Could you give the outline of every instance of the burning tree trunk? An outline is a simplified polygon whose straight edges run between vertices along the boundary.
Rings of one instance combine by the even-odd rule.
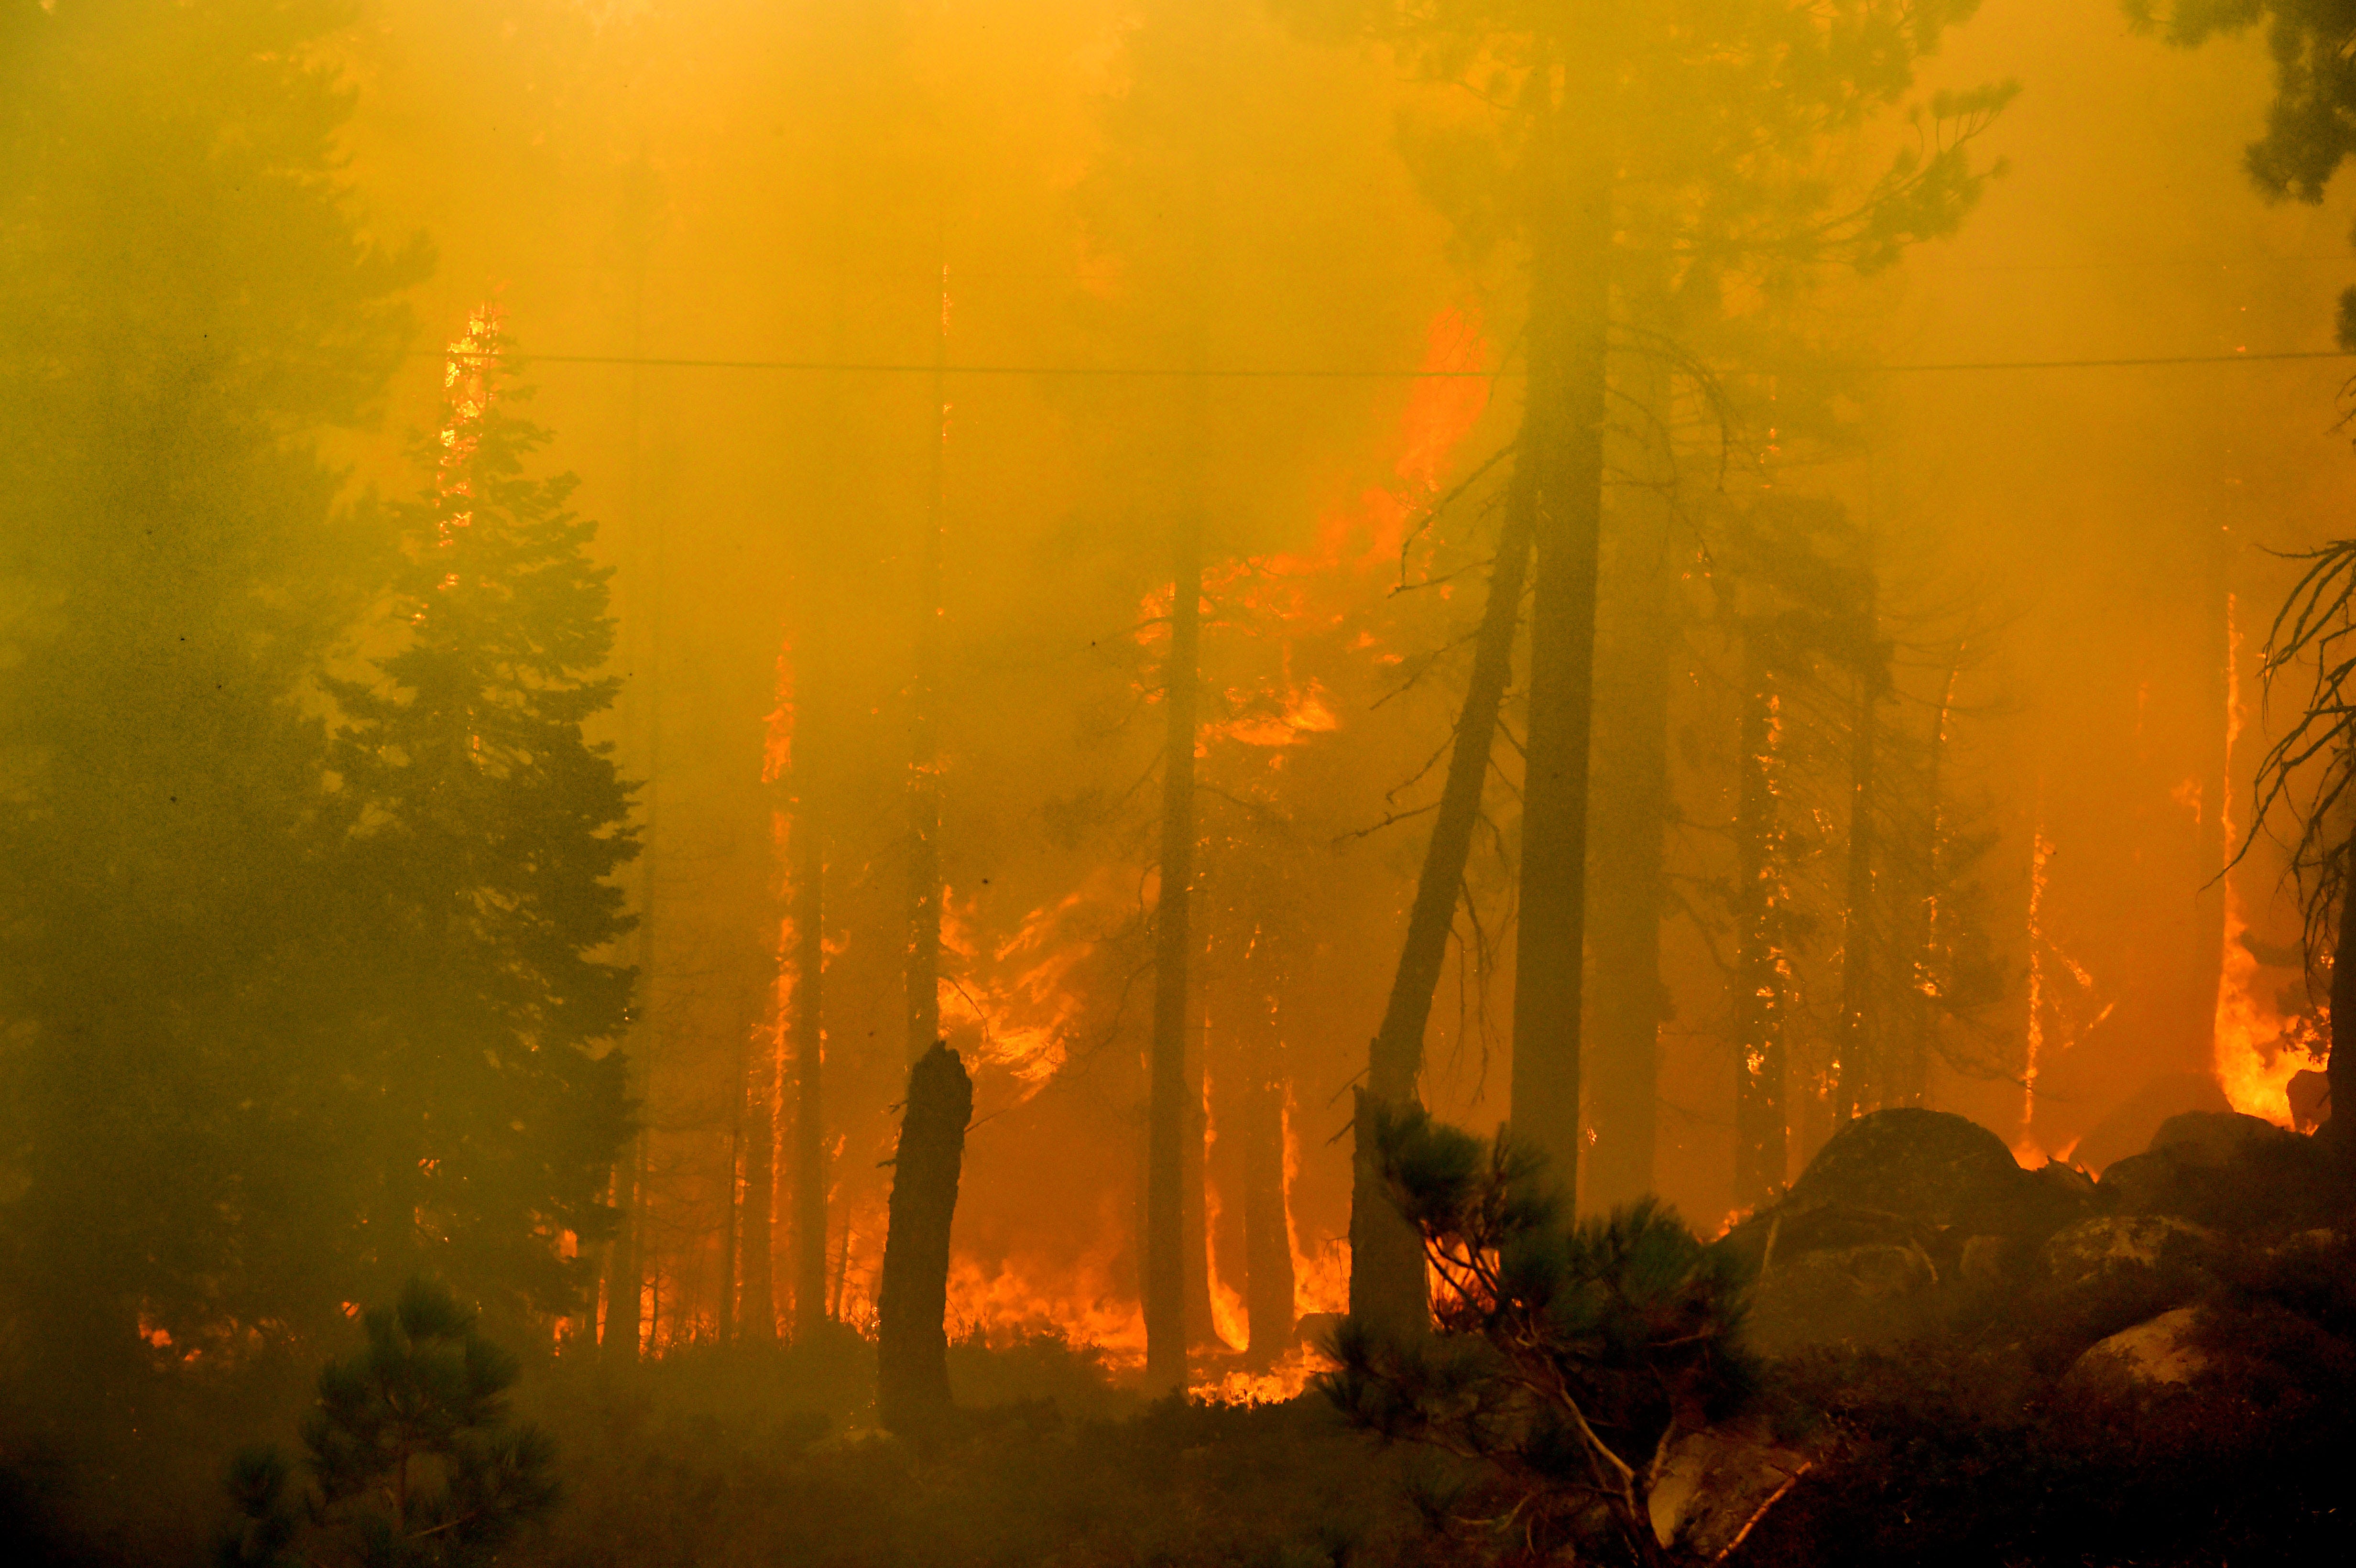
[[[1782,878],[1776,784],[1782,720],[1771,664],[1762,645],[1772,634],[1756,621],[1744,628],[1737,822],[1736,952],[1733,1008],[1738,1061],[1735,1174],[1737,1205],[1755,1208],[1786,1179],[1788,1161],[1784,1095],[1786,1072],[1783,1034],[1784,962],[1781,938]]]
[[[734,1342],[735,1335],[735,1313],[739,1263],[738,1253],[747,1082],[749,1068],[749,1034],[741,1033],[732,1079],[733,1092],[723,1193],[722,1244],[719,1286],[715,1316],[715,1339],[722,1346]]]
[[[1235,1121],[1240,1141],[1247,1280],[1245,1296],[1250,1356],[1260,1364],[1272,1360],[1290,1344],[1294,1332],[1295,1282],[1288,1216],[1284,1163],[1284,1070],[1277,999],[1271,995],[1255,1013],[1251,1032],[1244,1042],[1243,1072]]]
[[[605,1290],[606,1305],[601,1349],[610,1354],[634,1359],[639,1351],[642,1324],[642,1278],[637,1240],[642,1225],[641,1208],[647,1137],[641,1129],[616,1174],[616,1203],[620,1214],[609,1257]]]
[[[1174,522],[1170,649],[1164,673],[1166,727],[1154,1008],[1150,1059],[1146,1215],[1141,1277],[1150,1389],[1159,1392],[1183,1387],[1187,1370],[1185,1141],[1190,1129],[1196,1138],[1195,1190],[1200,1194],[1200,1093],[1185,1062],[1192,1031],[1188,971],[1192,947],[1189,902],[1194,851],[1194,765],[1201,599],[1200,517],[1189,506]],[[1196,1086],[1191,1113],[1187,1103],[1190,1082]]]
[[[1211,1297],[1209,1221],[1207,1209],[1207,1147],[1210,1130],[1203,1056],[1204,1030],[1198,1027],[1189,1030],[1194,1048],[1188,1053],[1184,1095],[1181,1179],[1186,1342],[1189,1347],[1218,1347],[1224,1343],[1216,1329]]]
[[[823,1127],[824,817],[815,764],[823,741],[813,720],[822,683],[814,666],[819,635],[804,635],[794,771],[795,795],[792,827],[794,930],[797,941],[792,1026],[796,1075],[794,1202],[795,1278],[794,1330],[797,1338],[809,1338],[828,1320],[826,1179]]]
[[[1562,184],[1547,192],[1534,245],[1529,392],[1520,459],[1538,474],[1526,750],[1514,1006],[1511,1125],[1518,1141],[1544,1151],[1566,1193],[1576,1193],[1579,1168],[1586,855],[1596,595],[1601,523],[1612,193],[1611,159],[1578,119],[1593,102],[1573,80],[1549,117],[1558,143],[1580,129],[1582,140],[1553,165]],[[1567,51],[1593,86],[1601,61]]]
[[[1668,758],[1670,667],[1676,621],[1671,557],[1673,461],[1665,441],[1670,414],[1667,379],[1656,361],[1646,360],[1630,389],[1647,433],[1629,461],[1645,480],[1616,511],[1609,646],[1599,631],[1599,667],[1610,655],[1610,678],[1599,682],[1599,720],[1608,732],[1596,754],[1594,825],[1589,869],[1594,904],[1590,943],[1595,991],[1590,1005],[1590,1116],[1594,1141],[1589,1156],[1588,1200],[1598,1208],[1635,1200],[1653,1189],[1656,1137],[1659,1028],[1669,1013],[1661,973],[1661,922],[1665,901],[1665,837],[1673,805]]]
[[[946,1364],[947,1281],[964,1139],[972,1107],[972,1084],[958,1053],[937,1042],[912,1068],[895,1158],[878,1308],[877,1386],[880,1415],[884,1427],[903,1435],[934,1428],[952,1407]]]
[[[777,1071],[773,1032],[758,1025],[758,1048],[753,1052],[752,1073],[747,1089],[743,1167],[744,1186],[742,1209],[740,1337],[745,1342],[759,1347],[776,1342],[776,1322],[773,1285],[772,1242]]]
[[[1355,1112],[1349,1310],[1351,1317],[1394,1330],[1422,1328],[1429,1312],[1421,1243],[1393,1202],[1374,1162],[1374,1113],[1414,1102],[1430,1011],[1443,964],[1474,833],[1503,696],[1512,675],[1513,650],[1535,523],[1535,467],[1525,458],[1518,459],[1444,784],[1381,1027],[1371,1044],[1366,1086],[1357,1093]]]

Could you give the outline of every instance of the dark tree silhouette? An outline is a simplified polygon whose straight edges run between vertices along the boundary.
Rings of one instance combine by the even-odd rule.
[[[319,436],[369,419],[410,331],[402,294],[426,270],[424,248],[379,249],[346,180],[338,142],[353,101],[335,86],[329,8],[238,0],[206,7],[131,0],[117,5],[10,5],[0,15],[0,577],[9,584],[6,688],[0,695],[1,1006],[10,1041],[0,1060],[0,1125],[16,1176],[0,1207],[13,1375],[62,1379],[80,1408],[144,1366],[141,1318],[182,1347],[333,1320],[340,1296],[321,1264],[353,1253],[356,1185],[331,1061],[349,1037],[334,802],[316,675],[380,586],[374,540],[356,528]]]
[[[451,399],[442,430],[420,452],[434,479],[422,499],[393,508],[401,551],[392,610],[407,645],[380,662],[378,681],[330,684],[351,721],[337,735],[335,757],[355,815],[346,860],[347,896],[379,943],[361,990],[365,1080],[381,1086],[362,1114],[381,1177],[367,1205],[374,1275],[402,1278],[422,1255],[507,1313],[577,1312],[591,1283],[588,1245],[608,1233],[610,1175],[627,1130],[621,1055],[605,1049],[624,1029],[635,972],[592,956],[631,928],[612,874],[637,852],[628,795],[607,742],[589,742],[583,727],[611,705],[619,682],[599,674],[613,643],[604,570],[586,556],[595,526],[566,509],[573,476],[529,477],[524,465],[549,436],[515,414],[509,348],[493,309],[482,309],[451,362]],[[568,1261],[554,1243],[569,1232],[584,1246]]]
[[[312,1488],[297,1514],[288,1492],[289,1466],[273,1448],[249,1449],[233,1460],[226,1483],[239,1516],[215,1553],[220,1568],[292,1568],[305,1563],[348,1563],[359,1568],[477,1568],[524,1523],[553,1508],[561,1493],[551,1472],[555,1445],[538,1427],[510,1421],[508,1393],[520,1373],[518,1360],[477,1333],[476,1315],[438,1282],[419,1277],[403,1287],[396,1306],[365,1314],[366,1348],[348,1360],[329,1363],[319,1375],[316,1405],[301,1426]]]
[[[972,1084],[958,1053],[939,1042],[912,1067],[895,1158],[880,1291],[877,1349],[878,1403],[885,1427],[905,1435],[933,1430],[952,1407],[947,1372],[946,1307],[951,1239],[965,1136],[972,1108]]]

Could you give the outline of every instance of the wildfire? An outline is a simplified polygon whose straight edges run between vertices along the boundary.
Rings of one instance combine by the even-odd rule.
[[[2043,1045],[2045,1000],[2044,952],[2046,944],[2042,925],[2042,906],[2048,884],[2048,867],[2054,845],[2045,837],[2040,792],[2038,818],[2032,836],[2031,875],[2028,914],[2029,947],[2027,994],[2028,1010],[2024,1062],[2022,1125],[2024,1140],[2034,1119],[2036,1084]]]
[[[444,498],[471,499],[471,487],[464,473],[480,441],[480,422],[493,401],[492,377],[505,347],[504,311],[496,302],[484,302],[470,312],[464,335],[447,345],[444,370],[445,421],[437,435],[442,451],[437,472],[437,494]],[[449,542],[451,528],[470,526],[471,511],[445,512],[440,526],[443,543]]]
[[[1296,1320],[1321,1314],[1344,1314],[1348,1307],[1349,1250],[1346,1239],[1330,1239],[1312,1251],[1304,1249],[1292,1196],[1296,1189],[1301,1157],[1295,1104],[1288,1083],[1282,1111],[1284,1175],[1288,1243],[1292,1256]]]
[[[1142,1311],[1132,1292],[1114,1284],[1108,1253],[1095,1251],[1071,1263],[1055,1264],[1057,1285],[1043,1285],[1027,1267],[1012,1259],[989,1264],[967,1255],[953,1259],[948,1283],[948,1323],[951,1338],[974,1337],[999,1349],[1030,1337],[1050,1336],[1101,1351],[1110,1365],[1142,1365],[1146,1343]]]
[[[1051,1081],[1068,1058],[1072,1032],[1082,1012],[1084,999],[1072,973],[1093,951],[1099,932],[1123,896],[1119,876],[1113,868],[1103,867],[1060,901],[1030,911],[1010,937],[986,947],[976,928],[977,891],[960,901],[953,889],[944,891],[941,942],[944,955],[956,960],[955,972],[939,979],[939,1014],[945,1033],[965,1029],[980,1038],[975,1059],[1012,1073],[1026,1100]]]
[[[2287,1097],[2287,1083],[2297,1071],[2313,1065],[2318,1033],[2309,1019],[2285,1016],[2258,983],[2261,964],[2244,938],[2249,928],[2243,899],[2229,872],[2238,832],[2234,820],[2232,757],[2246,716],[2240,698],[2238,667],[2242,635],[2236,621],[2234,597],[2227,595],[2226,747],[2227,767],[2220,810],[2227,865],[2221,869],[2223,902],[2223,940],[2212,1041],[2212,1070],[2230,1104],[2238,1112],[2260,1116],[2287,1128],[2297,1125]]]
[[[1333,1369],[1334,1362],[1312,1343],[1297,1344],[1266,1371],[1230,1371],[1215,1381],[1205,1381],[1188,1390],[1192,1396],[1207,1403],[1235,1405],[1258,1405],[1286,1403],[1301,1395],[1313,1378]]]

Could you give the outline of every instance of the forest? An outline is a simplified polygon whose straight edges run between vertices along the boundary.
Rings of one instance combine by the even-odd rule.
[[[1786,1568],[1907,1563],[2205,1568],[2356,1555],[2356,1119],[2332,1029],[2356,991],[2356,10],[2297,0],[0,0],[0,1535],[9,1561],[66,1568]]]

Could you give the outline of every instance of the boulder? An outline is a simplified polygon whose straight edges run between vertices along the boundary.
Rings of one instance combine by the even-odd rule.
[[[2256,1116],[2233,1112],[2195,1111],[2173,1115],[2160,1125],[2150,1143],[2148,1153],[2165,1153],[2179,1165],[2193,1168],[2222,1170],[2242,1163],[2274,1157],[2297,1157],[2295,1150],[2307,1146],[2302,1136]]]
[[[2097,1189],[2121,1212],[2172,1216],[2236,1232],[2307,1226],[2330,1209],[2332,1186],[2326,1151],[2314,1140],[2254,1116],[2230,1112],[2197,1111],[2179,1114],[2163,1122],[2147,1152],[2114,1161],[2104,1171]]]
[[[1902,1107],[1875,1112],[1847,1123],[1828,1141],[1794,1185],[1783,1207],[1789,1212],[1836,1205],[1892,1213],[1944,1229],[1963,1225],[1975,1233],[2011,1228],[2002,1222],[2025,1203],[2035,1204],[2042,1194],[1997,1136],[1964,1116],[1916,1107]]]
[[[1998,1136],[1959,1115],[1907,1107],[1879,1111],[1850,1122],[1830,1139],[1783,1198],[1738,1224],[1721,1243],[1751,1265],[1767,1271],[1801,1253],[1874,1246],[1916,1246],[1944,1275],[1958,1263],[1965,1241],[1976,1235],[2027,1237],[2034,1242],[2093,1209],[2094,1184],[2066,1167],[2025,1172]]]
[[[2184,1384],[2209,1365],[2209,1358],[2193,1341],[2201,1322],[2201,1308],[2194,1307],[2178,1307],[2106,1337],[2084,1352],[2072,1367],[2071,1376],[2083,1376],[2104,1368],[2122,1371],[2134,1382],[2150,1385]]]
[[[2214,1232],[2181,1219],[2161,1215],[2117,1215],[2093,1218],[2072,1224],[2050,1238],[2042,1251],[2047,1271],[2053,1283],[2066,1289],[2104,1284],[2131,1276],[2178,1275],[2197,1285],[2200,1273],[2215,1256],[2218,1240]]]
[[[1753,1341],[1761,1349],[1778,1354],[1806,1345],[1838,1340],[1862,1344],[1899,1338],[1922,1327],[1924,1317],[1918,1304],[1941,1284],[1941,1272],[1921,1245],[1880,1243],[1776,1257],[1758,1282],[1750,1326]]]

